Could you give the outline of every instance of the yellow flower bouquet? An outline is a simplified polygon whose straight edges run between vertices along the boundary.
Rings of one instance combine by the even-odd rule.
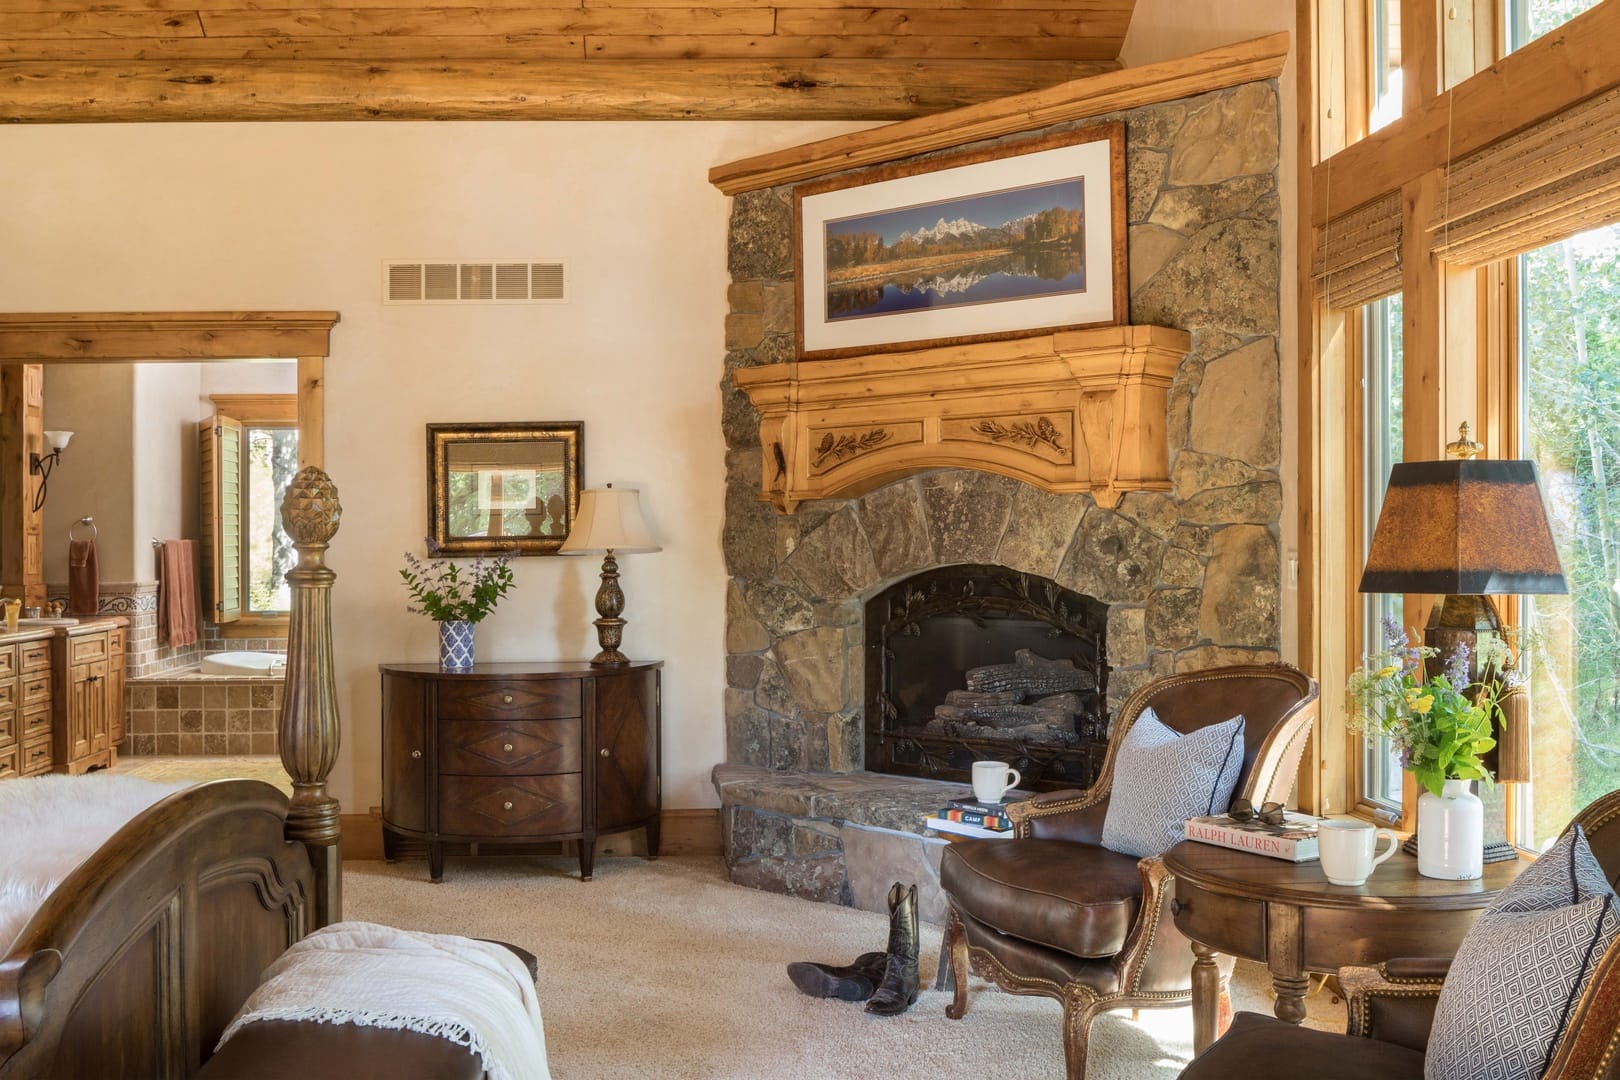
[[[1503,682],[1492,675],[1483,683],[1469,684],[1469,648],[1461,644],[1447,660],[1444,673],[1426,677],[1424,662],[1438,651],[1416,643],[1415,635],[1386,626],[1386,650],[1366,656],[1362,667],[1350,676],[1347,693],[1351,729],[1388,737],[1400,751],[1401,763],[1425,789],[1439,796],[1447,779],[1493,780],[1479,757],[1494,747],[1493,720],[1499,719]]]

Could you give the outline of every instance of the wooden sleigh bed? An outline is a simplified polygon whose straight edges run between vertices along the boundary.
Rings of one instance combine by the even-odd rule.
[[[288,577],[292,590],[286,683],[279,730],[280,755],[294,785],[293,798],[258,780],[224,780],[184,789],[141,812],[66,877],[37,910],[0,963],[0,1080],[143,1078],[186,1080],[197,1072],[268,964],[302,936],[341,918],[339,806],[324,790],[339,744],[329,598],[334,575],[323,563],[340,514],[336,490],[322,471],[305,467],[294,480],[283,504],[283,522],[300,556]]]

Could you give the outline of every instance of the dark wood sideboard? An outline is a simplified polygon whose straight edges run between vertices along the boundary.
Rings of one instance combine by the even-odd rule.
[[[474,851],[564,840],[578,841],[581,879],[590,881],[596,836],[643,828],[649,857],[658,854],[661,801],[660,661],[638,661],[616,666],[595,666],[582,661],[477,664],[470,672],[450,673],[430,664],[382,664],[383,820],[385,856],[397,858],[402,837],[426,842],[431,879],[442,880],[445,845],[471,845]]]

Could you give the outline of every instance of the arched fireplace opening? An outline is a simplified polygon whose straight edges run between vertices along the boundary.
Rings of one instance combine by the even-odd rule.
[[[1006,760],[1023,774],[1024,787],[1040,790],[1091,785],[1102,762],[1108,729],[1106,641],[1107,605],[1040,576],[993,565],[971,564],[930,569],[895,583],[868,600],[865,609],[865,763],[867,770],[948,780],[970,780],[973,760]]]

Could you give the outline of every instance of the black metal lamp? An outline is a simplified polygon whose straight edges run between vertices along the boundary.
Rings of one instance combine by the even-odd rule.
[[[1359,587],[1362,593],[1439,594],[1424,631],[1424,644],[1438,651],[1428,662],[1429,675],[1437,674],[1460,642],[1470,646],[1470,679],[1478,679],[1479,645],[1501,637],[1502,621],[1489,595],[1567,593],[1567,587],[1532,460],[1477,460],[1480,445],[1470,440],[1466,422],[1457,441],[1446,446],[1450,460],[1401,463],[1393,467]],[[1531,777],[1526,699],[1517,692],[1502,702],[1507,722],[1499,733],[1493,770],[1499,783],[1527,782]]]

